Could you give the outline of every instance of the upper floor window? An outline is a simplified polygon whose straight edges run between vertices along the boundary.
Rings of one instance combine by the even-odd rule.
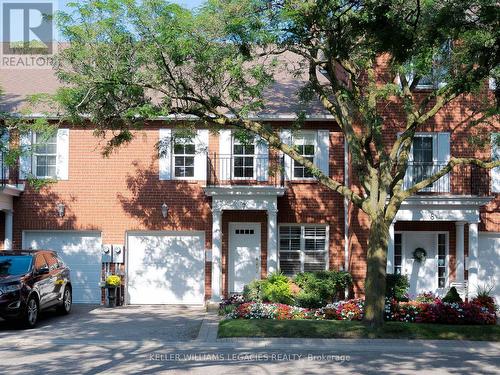
[[[430,177],[439,171],[450,160],[450,134],[445,132],[437,133],[417,133],[414,138],[412,148],[408,162],[408,169],[405,177],[404,186],[408,188]],[[450,184],[449,176],[446,175],[423,190],[428,191],[449,192]]]
[[[235,178],[248,179],[254,179],[255,150],[255,143],[244,143],[235,138],[234,137],[233,144],[233,175]]]
[[[194,141],[191,139],[183,138],[185,139],[174,139],[173,151],[174,165],[174,176],[177,178],[193,178],[194,176],[195,155],[196,153]]]
[[[451,41],[446,41],[438,50],[434,55],[430,68],[425,72],[419,72],[419,80],[416,86],[419,89],[431,89],[443,87],[446,83],[446,79],[449,70],[447,64],[450,59],[452,49],[452,45]],[[407,77],[410,84],[415,77],[415,71],[412,71]]]
[[[306,159],[313,163],[315,162],[316,147],[316,134],[312,133],[303,133],[293,138],[293,143],[298,153]],[[297,162],[293,161],[293,178],[300,179],[313,178],[312,173],[305,167]]]
[[[57,156],[57,135],[54,135],[48,138],[39,133],[33,133],[33,161],[35,174],[37,178],[56,178]]]
[[[209,134],[208,129],[186,130],[174,130],[169,128],[159,130],[159,140],[158,144],[159,158],[159,180],[194,180],[201,181],[206,180],[207,164],[207,157]]]

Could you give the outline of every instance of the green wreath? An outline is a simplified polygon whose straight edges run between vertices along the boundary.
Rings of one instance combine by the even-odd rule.
[[[413,253],[413,258],[417,261],[421,263],[421,262],[425,261],[427,254],[425,249],[421,248],[416,248]]]

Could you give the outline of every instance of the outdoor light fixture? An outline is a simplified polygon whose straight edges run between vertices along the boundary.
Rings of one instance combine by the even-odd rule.
[[[58,203],[57,206],[56,206],[59,217],[64,217],[65,211],[65,205],[62,203]]]
[[[167,218],[169,210],[169,208],[167,204],[166,203],[163,203],[162,207],[161,205],[161,210],[163,217],[163,218]]]

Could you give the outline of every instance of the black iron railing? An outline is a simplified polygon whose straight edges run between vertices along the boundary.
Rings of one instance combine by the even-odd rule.
[[[487,196],[490,192],[490,171],[481,168],[475,165],[458,165],[451,172],[437,180],[431,185],[419,192],[421,194],[438,194]],[[448,163],[435,163],[409,162],[404,182],[404,188],[406,189],[440,171]]]
[[[218,155],[215,153],[207,158],[207,186],[236,185],[258,185],[279,186],[283,187],[285,183],[284,166],[284,156],[279,155],[275,156],[235,155]]]
[[[12,185],[17,185],[20,183],[18,169],[17,167],[13,167],[8,165],[7,160],[7,152],[0,152],[0,186],[5,187],[7,184]]]

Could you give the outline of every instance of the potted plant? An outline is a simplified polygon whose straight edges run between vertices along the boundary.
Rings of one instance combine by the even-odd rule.
[[[117,289],[117,288],[121,286],[121,277],[117,275],[110,275],[106,278],[106,282],[105,286],[107,290],[108,302],[108,307],[116,307]]]

